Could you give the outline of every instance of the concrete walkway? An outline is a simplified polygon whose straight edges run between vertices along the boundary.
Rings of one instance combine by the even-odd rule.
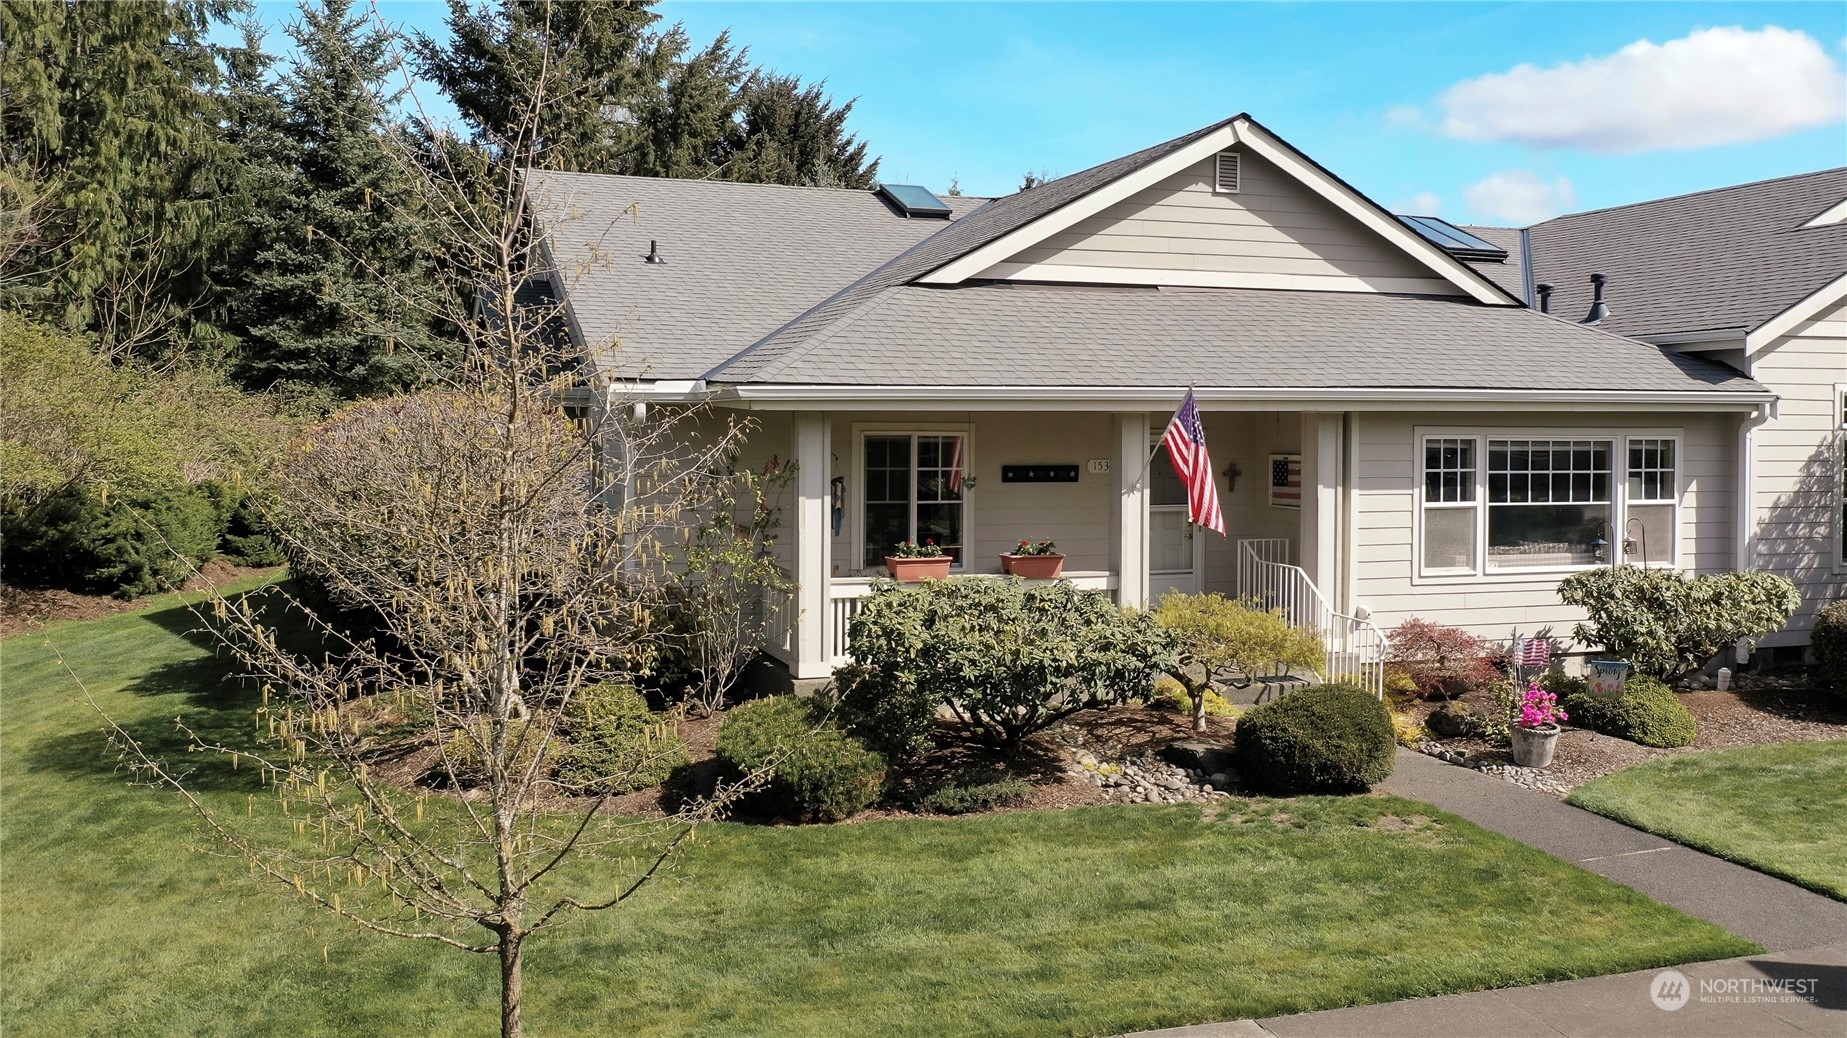
[[[1382,790],[1427,803],[1614,880],[1765,946],[1767,954],[1678,967],[1688,979],[1690,1000],[1677,1011],[1664,1011],[1651,999],[1651,984],[1659,970],[1285,1016],[1142,1032],[1127,1038],[1415,1038],[1455,1035],[1477,1038],[1769,1038],[1816,1036],[1847,1038],[1847,905],[1772,877],[1636,830],[1500,779],[1401,749],[1396,770]],[[1763,981],[1807,981],[1812,1003],[1765,987]]]

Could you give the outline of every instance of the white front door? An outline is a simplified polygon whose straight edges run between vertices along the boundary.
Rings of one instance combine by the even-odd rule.
[[[1186,488],[1176,473],[1164,446],[1156,453],[1148,479],[1148,536],[1149,602],[1156,602],[1169,591],[1196,593],[1202,589],[1203,542],[1196,534],[1196,528],[1188,521]]]

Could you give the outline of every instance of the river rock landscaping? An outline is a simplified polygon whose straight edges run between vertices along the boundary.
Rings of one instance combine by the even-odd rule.
[[[1497,776],[1522,786],[1562,798],[1590,781],[1650,761],[1696,751],[1769,744],[1809,742],[1847,737],[1847,703],[1813,688],[1804,672],[1793,670],[1760,674],[1742,673],[1731,690],[1721,691],[1707,687],[1712,682],[1695,677],[1678,696],[1697,721],[1698,734],[1691,746],[1669,749],[1650,748],[1565,723],[1558,740],[1554,764],[1544,770],[1516,767],[1508,750],[1480,737],[1430,737],[1419,740],[1413,748],[1444,761]],[[1400,708],[1417,720],[1425,721],[1443,704],[1412,702]],[[1467,694],[1461,701],[1482,714],[1493,708],[1488,692]]]

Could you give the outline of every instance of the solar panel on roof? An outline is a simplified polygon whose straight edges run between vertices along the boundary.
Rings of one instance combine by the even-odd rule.
[[[906,216],[950,216],[952,208],[940,198],[922,186],[901,184],[885,184],[881,183],[877,191]]]
[[[1506,250],[1439,218],[1420,216],[1397,216],[1399,220],[1428,240],[1460,259],[1471,260],[1491,260],[1504,261],[1508,255]]]

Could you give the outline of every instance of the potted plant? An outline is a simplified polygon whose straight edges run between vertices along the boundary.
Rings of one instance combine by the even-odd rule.
[[[1058,552],[1054,543],[1050,540],[1030,541],[1022,538],[1013,552],[1000,555],[1005,572],[1027,579],[1055,579],[1060,576],[1066,556]]]
[[[1559,706],[1555,695],[1542,689],[1537,679],[1530,682],[1523,696],[1517,721],[1511,732],[1512,755],[1516,764],[1523,767],[1542,768],[1548,767],[1552,761],[1560,728],[1557,722],[1569,719],[1569,715]]]
[[[906,540],[896,545],[891,553],[884,558],[889,575],[902,583],[947,578],[953,560],[929,537],[921,544]]]

